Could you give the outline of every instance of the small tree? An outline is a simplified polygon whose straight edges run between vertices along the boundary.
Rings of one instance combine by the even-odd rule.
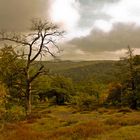
[[[127,94],[127,100],[129,101],[127,101],[130,106],[131,109],[137,109],[138,105],[138,95],[137,97],[138,91],[137,93],[138,85],[137,76],[138,72],[137,74],[138,71],[136,69],[135,58],[135,54],[134,56],[133,51],[130,47],[129,45],[127,51],[126,55],[128,55],[122,59],[124,60],[121,61],[123,64],[122,68],[123,66],[122,74],[123,74],[122,78],[123,92],[123,97],[124,95],[126,96]]]
[[[46,83],[48,84],[43,86],[46,86],[44,87],[39,86],[43,89],[40,89],[40,91],[39,95],[40,101],[45,101],[47,96],[48,99],[55,99],[55,103],[58,105],[63,105],[70,102],[70,101],[72,97],[75,93],[74,91],[74,87],[72,79],[64,77],[65,76],[56,75],[55,76],[51,76],[50,83]]]
[[[108,88],[108,96],[106,100],[106,102],[110,104],[111,105],[116,106],[120,106],[122,103],[122,85],[119,83],[111,83]]]
[[[31,112],[31,107],[32,89],[32,83],[37,77],[45,72],[45,70],[44,66],[41,62],[41,59],[45,54],[49,54],[54,57],[56,57],[55,56],[52,50],[53,50],[52,46],[54,46],[59,52],[59,49],[57,45],[56,44],[56,39],[62,35],[63,33],[63,32],[58,30],[60,29],[55,25],[52,24],[48,22],[43,22],[40,20],[33,20],[32,23],[32,27],[28,33],[24,33],[19,35],[18,33],[1,32],[0,35],[0,41],[3,41],[7,43],[12,42],[15,46],[15,44],[22,48],[23,50],[22,54],[21,52],[22,59],[23,57],[25,61],[25,65],[23,69],[23,73],[25,77],[25,107],[27,115],[29,115]],[[32,71],[34,65],[34,68],[36,64],[37,65],[37,69],[33,72]],[[40,60],[38,63],[36,63],[34,62],[38,60]],[[17,50],[17,56],[19,52]]]
[[[54,76],[52,80],[51,86],[52,90],[52,94],[54,94],[56,98],[56,103],[59,105],[61,105],[67,102],[70,102],[70,100],[72,96],[74,93],[74,88],[72,79],[64,77],[65,76],[56,75],[58,76]]]
[[[134,60],[134,56],[133,51],[128,45],[127,57],[127,61],[128,65],[129,70],[128,68],[129,72],[128,71],[130,79],[129,82],[130,80],[130,86],[131,90],[130,88],[132,94],[131,97],[132,95],[131,99],[131,103],[130,107],[133,109],[137,109],[137,99],[136,90],[137,86],[136,88],[135,77],[136,76],[135,73]]]
[[[22,59],[18,59],[18,56],[15,51],[12,47],[13,46],[7,46],[7,45],[1,49],[0,50],[0,79],[8,88],[9,92],[11,96],[10,96],[9,100],[13,101],[17,99],[20,99],[20,105],[22,101],[21,99],[23,95],[22,92],[23,94],[23,84],[25,84],[23,72],[24,62],[23,63]]]

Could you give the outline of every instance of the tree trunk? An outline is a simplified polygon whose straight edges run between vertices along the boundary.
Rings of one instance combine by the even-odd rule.
[[[31,106],[32,108],[31,103],[31,83],[28,83],[26,91],[26,114],[29,115],[31,114]]]
[[[133,93],[130,106],[131,109],[136,110],[138,109],[137,97],[135,91],[133,91]]]
[[[136,88],[135,78],[135,74],[134,61],[133,63],[134,59],[133,51],[128,45],[128,52],[129,56],[128,61],[130,70],[131,82],[132,97],[131,100],[130,108],[133,109],[137,110],[137,99],[136,90],[137,86]]]
[[[133,99],[131,104],[130,108],[134,110],[137,110],[137,99]]]
[[[26,77],[27,75],[26,81],[27,85],[26,83],[26,98],[25,96],[26,100],[26,104],[25,102],[26,109],[25,107],[26,111],[26,114],[27,116],[31,114],[31,106],[32,108],[31,103],[31,98],[32,100],[31,95],[32,97],[31,92],[31,83],[29,79],[30,79],[29,76],[29,72],[27,69],[27,73]]]

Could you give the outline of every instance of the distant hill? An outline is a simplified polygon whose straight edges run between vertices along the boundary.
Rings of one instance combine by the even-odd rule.
[[[74,81],[78,82],[87,81],[87,80],[92,78],[93,79],[97,82],[105,83],[109,83],[115,80],[116,80],[116,70],[117,68],[116,61],[78,61],[80,62],[72,61],[62,61],[54,62],[48,61],[50,62],[44,62],[46,66],[46,67],[50,69],[51,73],[55,73],[57,74],[64,75],[64,76],[72,78]]]

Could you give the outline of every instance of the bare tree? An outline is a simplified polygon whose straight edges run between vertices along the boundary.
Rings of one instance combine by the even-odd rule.
[[[55,56],[52,50],[54,47],[59,51],[60,51],[58,46],[56,44],[57,38],[63,35],[63,31],[60,31],[58,27],[55,25],[51,23],[47,22],[43,22],[40,20],[33,20],[32,23],[32,27],[30,31],[30,32],[22,34],[19,35],[19,34],[11,32],[12,33],[6,32],[1,32],[0,35],[0,41],[5,41],[3,42],[9,43],[10,42],[19,46],[21,46],[26,50],[22,53],[22,57],[24,57],[26,62],[26,64],[23,71],[24,71],[24,73],[26,85],[25,90],[26,88],[25,95],[25,107],[27,115],[29,115],[31,112],[31,107],[32,89],[32,83],[37,77],[45,72],[45,70],[44,65],[40,63],[40,65],[34,74],[30,74],[32,73],[30,72],[32,67],[35,63],[35,61],[41,60],[42,56],[46,55],[44,54],[49,54],[54,57],[56,57]]]

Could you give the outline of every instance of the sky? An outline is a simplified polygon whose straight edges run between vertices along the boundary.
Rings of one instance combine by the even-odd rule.
[[[140,0],[78,0],[18,0],[0,0],[0,27],[12,28],[23,31],[30,25],[28,21],[32,18],[39,18],[46,19],[50,21],[59,25],[62,29],[66,31],[63,41],[59,43],[60,48],[64,50],[59,55],[60,59],[69,60],[116,60],[125,55],[126,49],[128,45],[134,48],[134,54],[140,54]]]

